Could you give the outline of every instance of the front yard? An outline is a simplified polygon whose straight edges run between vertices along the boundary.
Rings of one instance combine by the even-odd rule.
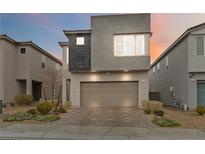
[[[3,109],[3,113],[4,114],[0,115],[0,124],[7,124],[11,123],[22,124],[34,124],[49,123],[46,121],[51,120],[48,118],[58,117],[63,118],[65,115],[65,113],[59,113],[56,115],[52,113],[48,114],[40,115],[42,114],[28,114],[29,110],[36,110],[36,103],[33,103],[29,105],[16,105],[14,106],[8,105],[4,108]],[[11,120],[7,121],[3,120],[7,118],[4,118],[9,115],[10,120],[12,118],[18,117],[16,118],[23,118],[23,120]],[[30,117],[31,115],[32,117],[32,118]],[[26,119],[27,118],[29,119]]]
[[[165,117],[176,120],[179,124],[180,122],[181,127],[185,128],[189,128],[204,129],[205,127],[205,115],[203,116],[199,116],[196,111],[189,111],[185,112],[175,108],[171,107],[164,107],[163,109],[165,113]]]
[[[151,122],[153,118],[153,114],[147,115],[144,114],[142,110],[139,110],[135,108],[121,108],[111,109],[113,108],[107,109],[99,108],[93,109],[89,109],[85,110],[81,109],[70,108],[67,112],[68,113],[62,113],[59,115],[61,119],[59,119],[61,120],[54,122],[59,124],[74,125],[85,125],[108,126],[121,126],[126,127],[124,126],[131,127],[154,127],[152,126]],[[171,107],[163,107],[164,115],[164,117],[170,119],[174,120],[180,124],[180,128],[187,128],[204,129],[205,127],[205,115],[203,116],[199,116],[196,111],[189,111],[185,112],[175,108]],[[21,106],[15,105],[14,107],[10,106],[3,108],[4,112],[4,116],[6,114],[12,114],[20,112],[25,112],[29,110],[30,109],[34,109],[36,105],[25,105]],[[30,120],[16,121],[12,122],[13,123],[36,124],[44,123],[48,123],[49,122],[45,122],[37,121],[32,119]],[[1,117],[0,119],[0,123],[11,123],[11,122],[5,122]]]

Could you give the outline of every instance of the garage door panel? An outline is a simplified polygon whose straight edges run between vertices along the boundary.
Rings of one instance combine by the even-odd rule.
[[[84,107],[90,107],[97,106],[108,107],[131,106],[135,106],[137,105],[138,97],[138,83],[136,82],[102,82],[100,83],[81,83],[81,106]]]
[[[197,85],[197,99],[198,105],[202,105],[205,106],[205,83],[200,83],[198,84]]]

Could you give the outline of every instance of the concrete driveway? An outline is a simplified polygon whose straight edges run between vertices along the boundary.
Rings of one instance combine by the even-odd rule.
[[[101,108],[97,107],[99,108],[81,108],[75,109],[77,108],[70,109],[62,119],[54,123],[56,124],[69,125],[90,126],[97,126],[124,127],[139,127],[152,128],[157,127],[153,124],[152,124],[148,116],[144,114],[142,110],[140,110],[135,107],[123,107],[105,108]]]

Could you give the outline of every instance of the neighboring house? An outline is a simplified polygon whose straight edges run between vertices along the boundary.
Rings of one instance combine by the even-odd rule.
[[[174,106],[180,106],[186,104],[189,109],[195,109],[199,105],[205,105],[205,23],[198,25],[188,29],[152,64],[150,72],[150,91],[161,92],[161,99],[164,104]]]
[[[141,101],[148,99],[149,83],[148,72],[150,68],[150,39],[151,35],[150,28],[150,14],[126,14],[122,15],[116,15],[94,16],[91,17],[91,29],[87,30],[64,30],[64,34],[68,37],[70,43],[62,42],[58,43],[63,47],[63,68],[64,72],[63,87],[63,101],[70,100],[73,106],[80,107],[111,107],[134,106],[142,107]]]
[[[9,37],[5,35],[0,35],[0,89],[0,100],[3,100],[4,103],[14,102],[14,96],[21,94],[25,94],[32,95],[36,101],[43,97],[42,92],[42,87],[45,87],[45,92],[47,96],[47,100],[51,98],[50,78],[48,73],[48,69],[55,69],[60,71],[62,65],[61,61],[56,58],[32,42],[31,41],[27,42],[17,42]],[[55,87],[57,92],[58,87]]]

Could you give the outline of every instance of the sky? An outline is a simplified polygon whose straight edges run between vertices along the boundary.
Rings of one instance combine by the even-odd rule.
[[[71,29],[90,29],[90,16],[95,15],[103,15],[94,13],[90,14],[76,14],[68,13],[66,14],[0,14],[0,34],[5,34],[17,41],[32,41],[42,48],[49,52],[58,58],[62,60],[62,49],[57,43],[63,41],[68,41],[62,30]],[[205,14],[177,14],[155,13],[151,15],[151,31],[153,34],[151,38],[151,60],[152,62],[162,53],[187,29],[198,24],[205,22]]]

